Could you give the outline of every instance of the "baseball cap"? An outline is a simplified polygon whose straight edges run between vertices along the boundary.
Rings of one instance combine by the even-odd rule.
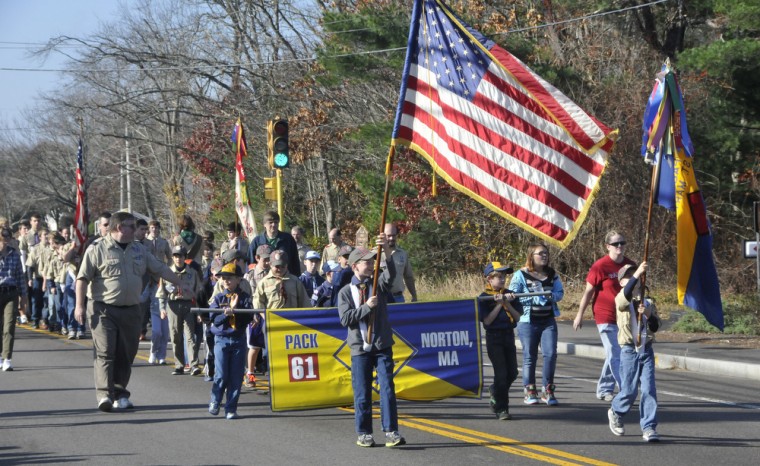
[[[270,258],[270,262],[272,266],[278,266],[287,265],[288,261],[288,256],[286,252],[281,250],[276,250],[271,254]]]
[[[341,270],[341,267],[339,263],[333,260],[328,260],[327,262],[323,264],[322,268],[323,272],[327,273],[328,272],[337,272]]]
[[[348,264],[352,265],[359,261],[364,260],[374,259],[375,255],[376,255],[376,251],[372,251],[364,247],[358,247],[351,252],[348,259]]]
[[[633,264],[624,264],[618,271],[617,276],[619,281],[620,281],[625,278],[630,269],[632,269],[637,266]],[[630,272],[631,276],[633,272],[633,271]]]
[[[222,255],[222,260],[226,263],[232,262],[238,259],[245,259],[245,256],[239,251],[235,249],[227,249]]]
[[[305,260],[320,260],[321,258],[320,254],[313,250],[311,250],[307,252],[305,256]]]
[[[345,256],[349,255],[352,252],[353,248],[349,245],[343,245],[339,250],[338,256]]]
[[[263,244],[263,245],[258,246],[256,250],[256,256],[260,257],[261,258],[269,258],[272,252],[272,250],[271,246],[267,244]]]
[[[181,245],[177,245],[172,248],[172,255],[180,255],[185,256],[187,255],[187,251],[185,247]]]
[[[217,275],[222,276],[220,277],[231,276],[242,277],[243,275],[241,268],[232,262],[225,264]]]
[[[499,262],[489,262],[485,267],[483,271],[484,276],[488,277],[491,273],[496,272],[501,272],[507,274],[513,273],[513,268],[508,266],[504,266]]]

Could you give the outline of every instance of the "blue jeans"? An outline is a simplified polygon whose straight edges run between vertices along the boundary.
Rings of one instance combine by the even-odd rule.
[[[239,336],[225,336],[217,335],[215,339],[215,370],[213,383],[211,389],[211,401],[221,404],[225,391],[227,398],[224,407],[225,413],[236,412],[242,385],[247,355],[247,348],[245,335]]]
[[[620,347],[618,341],[618,326],[614,324],[597,324],[597,326],[606,356],[597,385],[596,393],[597,397],[601,397],[606,394],[613,394],[616,386],[621,387],[620,368]]]
[[[67,297],[66,296],[65,284],[60,282],[56,282],[56,305],[58,321],[62,329],[68,329],[68,314],[66,304]]]
[[[405,303],[405,299],[403,293],[401,294],[395,295],[394,293],[393,298],[393,302],[398,303]]]
[[[69,331],[78,331],[85,332],[85,325],[78,322],[74,317],[76,302],[75,280],[70,273],[67,273],[64,287],[66,298],[66,306],[68,317],[68,327]]]
[[[45,293],[47,305],[46,318],[47,322],[52,325],[57,323],[57,305],[58,299],[57,294],[59,290],[56,289],[55,292],[52,292],[51,287],[50,281],[47,281],[46,285],[46,289]]]
[[[170,338],[168,317],[161,319],[159,304],[158,298],[154,295],[151,299],[150,303],[151,323],[151,345],[150,352],[159,360],[165,360],[166,356],[168,343]]]
[[[620,391],[612,401],[612,408],[619,416],[623,416],[632,408],[637,396],[639,383],[641,387],[641,398],[639,403],[640,425],[642,432],[649,429],[657,429],[657,399],[655,377],[655,358],[651,343],[644,346],[638,353],[632,345],[625,345],[621,348],[620,373],[622,380]]]
[[[380,351],[374,351],[351,356],[351,363],[352,385],[354,394],[355,426],[357,434],[372,434],[373,430],[372,423],[372,381],[373,369],[377,370],[377,378],[380,389],[381,424],[384,432],[398,431],[397,404],[393,379],[393,370],[394,366],[392,348],[388,348]]]
[[[508,394],[511,386],[518,374],[514,333],[513,329],[505,329],[503,330],[486,330],[486,347],[489,359],[492,363],[494,374],[494,382],[492,387],[491,394],[495,402],[494,409],[497,413],[508,410],[509,402]]]
[[[535,375],[538,357],[538,347],[540,342],[543,358],[542,381],[544,387],[554,383],[553,381],[556,367],[558,332],[555,318],[550,318],[542,321],[528,322],[519,322],[517,328],[523,351],[523,385],[535,385]]]

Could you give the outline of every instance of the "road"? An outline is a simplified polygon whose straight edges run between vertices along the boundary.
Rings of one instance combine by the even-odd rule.
[[[268,394],[251,390],[241,395],[240,420],[229,421],[206,413],[210,384],[198,377],[170,375],[171,367],[147,365],[147,343],[142,343],[130,385],[135,410],[106,414],[97,411],[93,385],[91,340],[72,341],[22,327],[17,332],[13,372],[0,373],[0,465],[44,463],[137,464],[378,464],[410,465],[523,464],[692,464],[757,464],[760,441],[757,430],[760,413],[756,383],[739,379],[714,378],[684,371],[657,370],[661,444],[644,444],[638,425],[638,413],[632,412],[626,418],[626,436],[614,437],[607,427],[606,404],[592,395],[601,361],[565,355],[559,356],[556,383],[560,407],[523,405],[518,381],[511,393],[513,421],[497,421],[488,409],[486,400],[454,399],[427,403],[399,401],[400,428],[409,445],[395,449],[380,447],[365,450],[354,445],[353,411],[343,408],[281,413],[270,412]],[[490,366],[484,369],[486,385],[491,380]]]

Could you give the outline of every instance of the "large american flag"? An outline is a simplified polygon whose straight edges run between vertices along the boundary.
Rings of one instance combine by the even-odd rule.
[[[416,0],[411,22],[409,42],[392,142],[407,145],[427,159],[435,171],[457,189],[549,243],[563,248],[573,239],[585,217],[595,195],[617,132],[603,125],[512,55],[458,19],[444,3],[438,0]]]
[[[247,145],[241,120],[237,120],[231,139],[236,153],[236,161],[235,165],[236,169],[235,204],[236,211],[245,236],[251,241],[257,235],[257,231],[254,214],[249,201],[247,193],[247,184],[243,162],[244,158],[247,157]]]
[[[81,252],[81,247],[85,244],[87,237],[87,228],[88,222],[86,208],[83,161],[83,146],[80,138],[78,146],[76,174],[76,201],[73,227],[74,231],[74,239]]]

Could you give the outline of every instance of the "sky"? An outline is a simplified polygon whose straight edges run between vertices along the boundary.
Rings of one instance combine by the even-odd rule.
[[[34,105],[42,92],[53,90],[58,82],[66,77],[60,73],[40,71],[8,71],[7,68],[35,69],[60,69],[65,67],[65,57],[59,54],[52,55],[44,62],[27,56],[30,49],[37,45],[45,44],[50,38],[62,35],[83,37],[96,32],[101,23],[113,21],[118,10],[118,0],[0,0],[0,131],[17,131],[18,124],[13,120],[19,118],[22,110]]]

